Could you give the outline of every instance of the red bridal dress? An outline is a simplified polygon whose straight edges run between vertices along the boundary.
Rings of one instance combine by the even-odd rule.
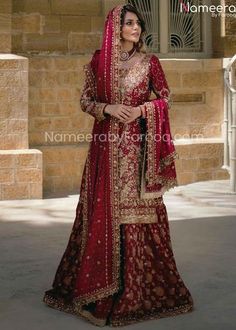
[[[162,196],[154,197],[155,192],[142,192],[142,187],[145,145],[143,140],[137,138],[145,132],[145,118],[140,118],[124,127],[122,123],[114,122],[119,137],[117,150],[109,150],[112,143],[103,137],[99,141],[99,135],[91,143],[83,175],[79,201],[76,211],[76,217],[68,245],[58,268],[53,285],[53,289],[46,292],[44,300],[49,306],[85,317],[97,325],[110,324],[114,326],[128,324],[136,321],[175,315],[186,312],[192,309],[193,303],[191,295],[180,276],[176,266],[171,243],[167,212]],[[124,104],[135,106],[141,104],[144,111],[148,112],[153,101],[149,101],[151,91],[155,92],[158,98],[160,94],[160,81],[158,77],[163,74],[157,57],[153,55],[140,55],[136,63],[129,68],[120,70],[125,93],[123,100]],[[94,133],[108,134],[111,130],[111,117],[105,118],[102,111],[105,104],[95,102],[95,79],[91,65],[86,66],[86,81],[81,100],[82,109],[96,118]],[[159,176],[159,185],[163,184],[167,189],[177,184],[170,170],[170,176]],[[109,157],[118,164],[114,178],[111,174]],[[112,228],[111,223],[113,219],[112,213],[118,212],[118,225]],[[113,286],[112,279],[112,270],[118,273],[118,283]],[[170,161],[174,156],[173,152],[162,162],[171,165]],[[111,187],[115,192],[114,200],[111,201]],[[168,89],[165,82],[162,92],[166,94]],[[116,254],[113,260],[113,250]]]
[[[177,155],[171,136],[168,115],[170,92],[159,60],[154,54],[138,53],[129,61],[129,66],[121,69],[118,64],[118,43],[110,41],[119,40],[119,29],[113,29],[120,24],[120,11],[123,6],[118,6],[109,13],[107,18],[102,49],[95,52],[90,63],[84,67],[86,78],[81,98],[81,109],[95,118],[90,145],[82,178],[80,196],[76,210],[76,216],[67,247],[57,269],[51,290],[46,291],[43,300],[49,306],[81,317],[99,326],[120,326],[144,320],[161,318],[188,312],[193,309],[193,300],[178,271],[172,249],[167,212],[162,196],[165,191],[177,185],[174,161]],[[121,103],[132,107],[141,106],[142,116],[129,124],[123,124],[113,117],[103,114],[105,105]],[[152,91],[156,97],[150,100]]]

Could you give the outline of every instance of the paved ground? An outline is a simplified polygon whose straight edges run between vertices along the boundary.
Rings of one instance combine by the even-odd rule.
[[[230,194],[227,181],[212,181],[193,184],[176,188],[165,194],[165,201],[169,215],[172,243],[178,268],[195,301],[195,310],[191,313],[128,326],[127,329],[136,330],[145,328],[149,330],[236,330],[236,316],[235,312],[236,294],[236,259],[235,254],[236,242],[235,238],[236,230],[236,195]],[[0,206],[0,317],[0,330],[62,330],[95,329],[95,327],[72,315],[57,311],[46,306],[42,301],[43,292],[50,287],[58,264],[66,245],[75,215],[75,210],[78,200],[78,194],[64,198],[33,200],[1,201]]]

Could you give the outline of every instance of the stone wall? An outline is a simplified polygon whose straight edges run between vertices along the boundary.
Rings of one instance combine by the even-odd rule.
[[[90,60],[91,56],[86,55],[68,56],[30,56],[29,61],[29,138],[30,146],[43,151],[44,169],[44,188],[45,194],[66,193],[74,193],[79,191],[81,177],[88,146],[86,139],[86,134],[91,132],[93,118],[81,111],[79,101],[84,82],[84,73],[81,67]],[[208,138],[221,138],[221,127],[223,120],[223,90],[222,59],[183,60],[161,60],[164,70],[173,95],[173,103],[170,113],[171,126],[173,135],[178,141],[180,156],[185,155],[185,150],[179,139]],[[198,166],[194,157],[198,157],[198,153],[185,159],[178,162],[180,183],[192,182],[196,179],[202,177],[211,178],[217,173],[221,176],[223,175],[220,169],[222,161],[222,145],[217,149],[219,153],[213,156],[204,154],[203,159],[213,157],[209,164],[202,167],[207,161],[201,160]],[[196,175],[201,170],[202,175]],[[194,153],[196,146],[190,154]],[[189,164],[184,167],[185,162]]]
[[[213,57],[232,57],[236,52],[236,13],[234,13],[235,16],[230,15],[229,11],[226,11],[226,16],[222,15],[218,17],[211,19],[212,23],[212,39]],[[232,5],[236,6],[235,0],[225,0],[224,3],[229,6]],[[217,5],[221,5],[221,0],[213,0],[211,4]]]
[[[125,0],[70,0],[66,1],[60,0],[40,0],[36,1],[26,0],[0,0],[0,51],[5,53],[11,51],[11,24],[12,26],[12,48],[14,53],[32,53],[89,54],[96,48],[100,46],[105,16],[110,9],[116,5],[125,2]],[[212,18],[212,29],[213,57],[228,57],[233,56],[236,52],[236,30],[234,17],[219,18]],[[235,0],[225,0],[226,5],[235,5]],[[221,5],[221,0],[212,0],[212,4]],[[226,34],[222,35],[222,26]],[[11,11],[13,14],[11,23]]]
[[[105,15],[109,9],[122,1],[108,0],[104,1],[100,0],[71,0],[67,1],[61,0],[42,0],[38,1],[26,0],[13,0],[12,34],[13,42],[13,51],[17,53],[31,54],[32,53],[89,54],[95,49],[100,47]]]
[[[5,54],[7,55],[0,55],[0,104],[1,110],[0,114],[1,122],[1,131],[0,148],[1,150],[14,149],[28,149],[28,62],[26,58],[18,56]]]
[[[91,129],[92,119],[80,110],[79,101],[84,82],[84,78],[83,65],[89,62],[91,56],[54,56],[49,57],[45,56],[35,56],[29,58],[29,104],[30,126],[29,128],[31,145],[45,145],[45,132],[66,133],[74,134],[83,133],[89,133]],[[173,135],[177,138],[195,138],[198,133],[204,138],[221,137],[221,126],[223,118],[222,107],[223,109],[223,90],[222,59],[181,60],[165,60],[161,60],[169,84],[173,95],[173,105],[170,113],[172,124]]]
[[[223,150],[224,148],[221,139],[207,139],[200,141],[195,141],[193,140],[188,143],[181,141],[175,142],[176,149],[179,155],[179,159],[176,160],[177,179],[180,186],[182,185],[199,181],[228,179],[229,177],[228,172],[221,168],[223,164]]]
[[[46,145],[45,136],[46,132],[79,134],[77,133],[88,133],[91,128],[92,119],[81,111],[79,102],[84,79],[83,65],[89,61],[90,56],[58,56],[54,57],[42,56],[29,57],[29,115],[30,119],[29,132],[29,137],[30,145]],[[66,141],[59,144],[71,144]]]
[[[0,53],[10,53],[11,51],[11,23],[12,1],[10,0],[0,0]]]
[[[88,142],[78,142],[78,133],[84,136],[91,131],[93,119],[81,111],[79,101],[84,81],[83,65],[89,61],[94,50],[100,47],[106,13],[113,7],[125,1],[121,0],[35,0],[0,0],[0,7],[3,11],[0,21],[2,32],[0,36],[0,51],[11,51],[10,32],[12,28],[12,51],[27,57],[29,62],[29,109],[28,120],[29,146],[43,157],[43,182],[44,196],[73,193],[79,192],[82,173],[88,147]],[[173,137],[178,139],[176,143],[180,158],[177,162],[179,184],[202,180],[226,178],[228,174],[221,169],[223,150],[223,145],[220,141],[222,134],[221,126],[223,122],[223,81],[222,60],[216,59],[182,60],[162,60],[162,64],[173,95],[173,103],[170,113],[170,118]],[[33,169],[27,186],[17,186],[15,191],[4,192],[0,190],[2,197],[17,196],[21,188],[27,199],[40,194],[40,184],[34,184],[34,169],[42,169],[42,159],[38,156],[24,156],[32,159],[23,161],[19,160],[17,152],[12,156],[4,156],[2,178],[6,177],[6,168],[9,164],[14,171],[9,175],[17,176],[20,172],[16,169],[24,164],[28,170]],[[214,58],[234,53],[234,42],[235,30],[234,21],[225,21],[227,38],[221,37],[221,20],[215,17],[212,21]],[[5,70],[2,74],[2,84],[6,81],[12,81],[16,94],[11,98],[17,97],[23,72],[11,78],[10,71]],[[20,130],[24,124],[23,118],[19,121],[12,117],[8,124],[1,122],[2,130],[10,129],[20,136]],[[21,115],[25,105],[15,102],[15,108]],[[28,145],[21,145],[21,139],[15,138],[15,147],[26,148]],[[190,144],[184,145],[179,138],[190,138]],[[0,91],[0,102],[4,104],[4,91]],[[206,139],[202,142],[192,142],[195,137]],[[9,18],[12,4],[12,27]],[[11,148],[10,144],[4,144],[5,148]],[[51,142],[49,135],[55,137]],[[25,173],[21,172],[21,181]],[[27,182],[19,181],[20,185]]]
[[[27,58],[9,54],[1,54],[0,57],[0,199],[42,198],[42,155],[39,150],[29,149],[28,134],[28,62]]]
[[[207,138],[220,137],[222,134],[223,112],[223,88],[224,86],[222,70],[222,59],[176,60],[172,60],[161,60],[169,84],[173,95],[173,99],[174,103],[170,112],[170,117],[173,135],[176,139],[183,138]]]
[[[232,16],[225,19],[225,31],[224,46],[225,50],[224,55],[226,57],[230,57],[236,54],[236,13],[234,14],[235,16],[234,17]],[[234,5],[236,8],[236,4],[235,0],[226,0],[225,3],[229,5]]]
[[[29,92],[29,142],[31,147],[39,149],[43,152],[43,162],[44,166],[43,177],[44,194],[48,196],[51,195],[66,193],[78,193],[80,185],[84,162],[86,158],[88,143],[80,143],[76,136],[79,134],[85,134],[90,133],[93,121],[92,117],[83,113],[80,108],[79,100],[84,79],[84,74],[82,69],[83,65],[89,61],[89,56],[58,56],[54,57],[42,56],[29,57],[29,83],[30,87]]]

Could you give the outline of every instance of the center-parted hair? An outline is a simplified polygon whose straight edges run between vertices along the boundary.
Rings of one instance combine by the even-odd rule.
[[[146,31],[145,22],[140,12],[133,6],[129,4],[123,6],[121,13],[121,30],[124,23],[125,15],[127,12],[131,12],[135,14],[138,18],[140,22],[141,28],[141,36],[138,43],[136,45],[137,51],[140,51],[144,44],[144,42],[142,38],[144,34]]]

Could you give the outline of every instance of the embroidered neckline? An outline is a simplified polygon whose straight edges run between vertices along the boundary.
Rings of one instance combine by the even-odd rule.
[[[135,65],[125,68],[119,68],[119,72],[127,72],[131,71],[136,68],[137,65],[142,63],[147,57],[149,54],[144,54],[146,55],[142,57],[141,60],[140,60],[135,63],[133,64]],[[150,59],[149,60],[150,62]]]

